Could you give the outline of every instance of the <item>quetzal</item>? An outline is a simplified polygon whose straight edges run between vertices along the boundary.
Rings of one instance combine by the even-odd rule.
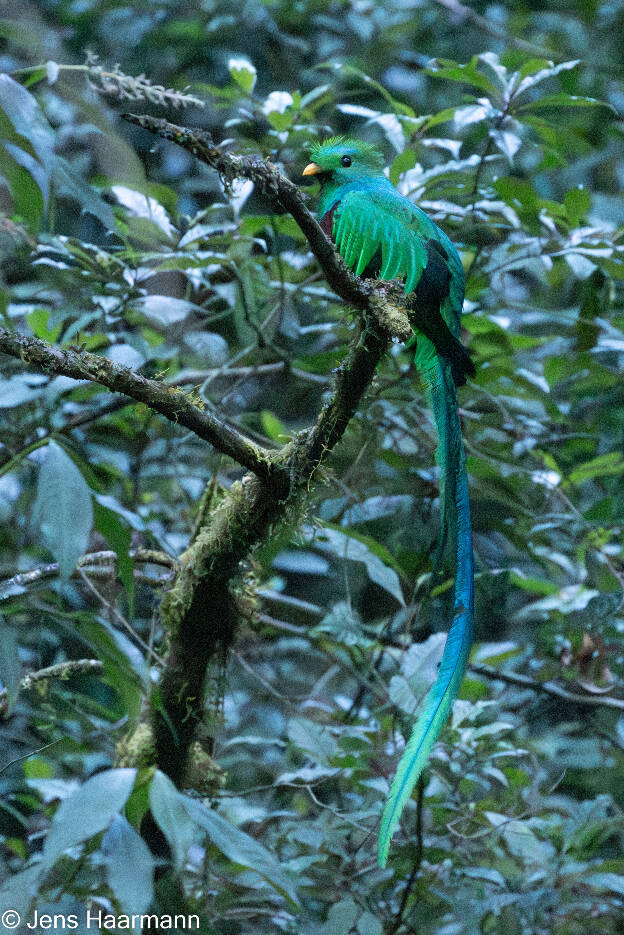
[[[316,176],[321,186],[318,213],[320,224],[355,275],[386,280],[403,280],[414,335],[405,346],[414,350],[414,362],[424,378],[427,402],[433,413],[438,437],[437,460],[440,470],[441,531],[435,566],[441,563],[454,574],[454,614],[436,681],[431,689],[398,766],[382,816],[378,849],[379,864],[385,867],[390,843],[402,812],[444,724],[463,677],[473,639],[474,619],[473,557],[467,475],[455,389],[475,372],[471,358],[459,339],[465,279],[460,257],[450,239],[422,210],[398,192],[383,173],[383,158],[371,145],[345,138],[332,138],[311,147],[312,162],[302,171],[304,176]]]

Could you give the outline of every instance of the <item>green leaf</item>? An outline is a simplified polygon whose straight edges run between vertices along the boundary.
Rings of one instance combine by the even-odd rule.
[[[470,62],[463,64],[443,59],[438,59],[425,71],[432,76],[466,84],[483,91],[490,95],[495,94],[500,90],[490,79],[479,70],[480,56],[473,56]]]
[[[584,883],[602,890],[607,890],[618,894],[624,897],[624,875],[617,874],[612,872],[600,872],[598,873],[590,874],[582,879]]]
[[[624,472],[624,456],[619,452],[614,451],[597,457],[576,467],[569,475],[569,480],[573,483],[581,483],[594,477],[615,476]]]
[[[53,133],[35,98],[23,87],[5,74],[0,75],[0,173],[7,181],[14,203],[14,211],[23,218],[30,229],[35,231],[48,202],[50,175],[55,162]]]
[[[389,696],[392,702],[408,715],[413,716],[423,701],[427,691],[435,681],[446,642],[446,634],[431,634],[424,642],[412,644],[402,658],[401,665],[401,674],[392,676],[389,687]]]
[[[129,768],[107,770],[97,774],[89,779],[74,793],[64,800],[54,815],[44,846],[42,860],[40,866],[42,875],[49,870],[65,850],[88,839],[107,828],[114,816],[118,814],[124,806],[132,790],[137,770]]]
[[[29,142],[33,151],[41,165],[45,168],[51,167],[54,160],[54,136],[51,128],[36,100],[26,89],[16,82],[8,74],[0,74],[0,107],[12,125],[17,134]]]
[[[35,85],[48,78],[48,70],[47,65],[53,63],[47,63],[47,64],[30,70],[28,68],[28,74],[23,77],[20,83],[27,88]],[[20,69],[20,73],[23,74],[23,73]]]
[[[326,373],[336,368],[339,364],[344,356],[345,350],[344,346],[338,346],[329,350],[323,351],[293,360],[293,366],[311,373]]]
[[[591,194],[586,190],[580,186],[570,190],[564,195],[564,204],[569,221],[572,226],[578,226],[590,209],[591,205]]]
[[[576,60],[572,60],[555,65],[552,61],[536,59],[528,62],[524,65],[520,72],[521,79],[513,94],[516,98],[541,82],[545,80],[553,77],[564,71],[568,71],[575,68],[582,63],[580,59]]]
[[[532,576],[526,576],[513,569],[510,573],[510,583],[519,588],[530,592],[539,594],[550,595],[557,592],[558,588],[554,582]]]
[[[45,340],[51,343],[55,342],[59,336],[62,329],[62,323],[60,323],[48,326],[53,317],[49,309],[41,307],[36,308],[26,316],[26,320],[34,336]]]
[[[351,896],[348,896],[331,906],[327,916],[327,921],[323,929],[324,935],[343,935],[351,930],[354,926],[359,913],[359,909]]]
[[[111,208],[91,185],[87,184],[67,160],[57,156],[53,168],[53,180],[57,193],[71,198],[79,204],[82,210],[96,217],[108,231],[114,231],[116,226],[114,213]]]
[[[491,824],[500,829],[500,833],[509,851],[514,857],[518,858],[528,865],[548,865],[553,859],[556,852],[553,844],[549,841],[540,840],[529,825],[528,821],[520,820],[510,820],[508,816],[493,812],[485,811],[485,816]]]
[[[267,410],[263,410],[260,414],[261,423],[264,433],[272,440],[283,440],[290,437],[289,434],[280,419],[271,412]]]
[[[34,400],[40,396],[42,392],[42,386],[33,385],[33,379],[26,374],[17,374],[7,379],[0,378],[0,408],[12,408]]]
[[[397,184],[401,175],[405,172],[414,168],[416,161],[416,154],[412,148],[405,148],[394,160],[391,165],[389,178],[393,186]]]
[[[148,847],[140,836],[122,815],[116,814],[101,841],[101,851],[106,871],[107,882],[122,911],[130,915],[134,913],[141,914],[149,909],[154,893],[154,860]]]
[[[383,935],[383,925],[377,917],[367,910],[365,910],[357,921],[357,929],[358,935]]]
[[[27,446],[20,451],[19,451],[0,468],[0,478],[13,470],[34,451],[42,447],[46,446],[49,442],[48,438],[43,438]]]
[[[24,919],[27,915],[38,893],[38,886],[41,874],[41,864],[37,862],[5,879],[0,887],[0,906],[2,910],[9,907]],[[7,926],[2,926],[7,930]]]
[[[345,601],[340,601],[334,605],[329,613],[314,627],[309,632],[311,637],[317,637],[328,633],[336,643],[340,643],[345,646],[356,647],[363,649],[376,645],[376,641],[367,636],[363,628],[360,616],[350,603]]]
[[[278,892],[286,898],[293,907],[297,908],[299,904],[297,893],[293,883],[270,852],[255,839],[238,828],[213,810],[208,809],[203,803],[185,796],[181,796],[189,815],[195,823],[205,830],[213,844],[232,862],[255,871]]]
[[[204,312],[191,302],[184,299],[161,295],[150,294],[143,297],[135,303],[151,322],[165,327],[182,322],[193,312],[198,311],[203,315]]]
[[[48,194],[47,180],[40,167],[33,158],[16,147],[11,147],[5,142],[0,148],[0,179],[5,178],[13,201],[13,213],[22,218],[31,233],[36,231],[46,206]],[[26,161],[26,166],[22,165]]]
[[[321,529],[317,529],[307,536],[309,542],[313,547],[330,553],[343,560],[349,560],[363,563],[370,579],[394,597],[401,606],[405,606],[400,580],[396,571],[385,562],[392,558],[386,549],[370,537],[355,533],[351,531],[347,532],[326,525]]]
[[[228,68],[231,76],[236,83],[248,94],[253,93],[257,78],[257,71],[254,65],[249,61],[241,57],[231,58],[228,63]]]
[[[52,440],[48,444],[46,458],[40,469],[35,503],[33,508],[32,525],[40,529],[44,541],[58,562],[61,577],[69,578],[80,556],[86,551],[93,521],[93,510],[90,490],[82,474],[61,446]]]
[[[288,723],[288,739],[315,762],[324,765],[329,765],[331,758],[335,755],[337,747],[336,740],[324,725],[316,724],[312,721],[302,717],[300,718],[292,718]]]
[[[533,186],[529,181],[513,177],[501,177],[496,180],[494,187],[498,195],[509,205],[518,211],[527,211],[536,212],[538,208],[538,199]]]
[[[3,716],[9,715],[18,694],[21,671],[21,667],[18,654],[18,645],[15,630],[5,623],[4,619],[0,614],[0,682],[6,693],[6,709]]]
[[[323,84],[314,88],[302,96],[301,101],[301,106],[302,110],[308,108],[315,112],[319,107],[330,99],[333,93],[333,89],[331,85],[327,84]],[[314,107],[310,106],[314,104]]]
[[[610,103],[591,97],[575,95],[570,95],[563,92],[559,92],[521,105],[516,108],[517,112],[528,112],[544,109],[554,109],[572,107],[606,107],[614,113],[616,112]]]
[[[405,493],[395,495],[380,495],[367,498],[349,507],[344,511],[342,519],[343,525],[348,526],[371,522],[399,514],[406,516],[413,506],[413,498]],[[385,552],[376,552],[380,557],[390,558],[393,565],[397,567],[391,556]],[[372,546],[373,540],[369,537],[363,541]]]
[[[96,497],[94,505],[95,528],[104,536],[117,558],[117,570],[120,579],[125,588],[129,606],[128,616],[131,621],[134,616],[134,561],[129,553],[132,539],[129,526],[123,522],[117,513],[100,502],[100,498]]]
[[[175,867],[178,872],[183,868],[189,848],[193,841],[195,836],[194,826],[186,806],[185,799],[165,774],[157,769],[150,785],[149,794],[150,808],[155,821],[167,840],[171,848]]]

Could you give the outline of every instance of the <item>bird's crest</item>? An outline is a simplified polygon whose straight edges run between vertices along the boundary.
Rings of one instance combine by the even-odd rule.
[[[322,141],[314,142],[310,148],[310,155],[313,162],[324,168],[330,168],[339,167],[341,157],[348,156],[353,160],[353,164],[361,168],[378,172],[382,170],[384,163],[384,158],[377,148],[366,142],[343,136],[334,136]]]

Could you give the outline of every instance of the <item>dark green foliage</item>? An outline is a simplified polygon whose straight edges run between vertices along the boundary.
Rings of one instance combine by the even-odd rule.
[[[0,380],[0,679],[0,908],[81,914],[94,896],[112,912],[197,912],[204,932],[372,935],[541,932],[616,935],[624,911],[622,706],[622,629],[624,474],[622,110],[622,3],[472,4],[458,14],[430,0],[156,3],[42,1],[3,6],[0,105],[0,308],[4,327],[101,354],[172,385],[269,446],[313,423],[355,328],[322,280],[295,223],[247,185],[226,197],[215,175],[185,153],[117,119],[122,110],[149,110],[234,140],[231,149],[268,155],[298,182],[312,139],[345,132],[383,148],[392,182],[424,208],[459,246],[467,276],[466,336],[478,370],[458,396],[467,451],[477,564],[477,641],[473,662],[583,695],[593,706],[470,673],[430,762],[421,805],[409,802],[387,871],[376,868],[374,844],[389,778],[440,657],[452,586],[429,587],[438,526],[435,434],[403,348],[393,346],[343,440],[309,490],[309,502],[254,553],[235,598],[246,615],[225,671],[209,671],[211,706],[198,737],[226,776],[201,760],[205,786],[180,792],[146,760],[131,770],[116,760],[115,746],[135,724],[161,664],[160,600],[176,559],[187,548],[201,495],[216,476],[205,510],[214,511],[243,472],[178,425],[85,381],[46,376],[4,355]],[[46,667],[86,658],[101,660],[104,670],[20,685],[19,680]],[[163,836],[162,855],[150,856],[141,838],[150,810]],[[87,48],[101,57],[81,72]],[[85,547],[89,556],[71,575],[74,559]]]

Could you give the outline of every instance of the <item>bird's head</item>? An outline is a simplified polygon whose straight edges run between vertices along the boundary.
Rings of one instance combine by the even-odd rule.
[[[382,155],[370,144],[343,137],[333,137],[325,141],[313,144],[310,150],[312,160],[303,171],[303,176],[317,176],[322,185],[329,181],[341,184],[363,177],[373,177],[381,174],[384,162]]]

